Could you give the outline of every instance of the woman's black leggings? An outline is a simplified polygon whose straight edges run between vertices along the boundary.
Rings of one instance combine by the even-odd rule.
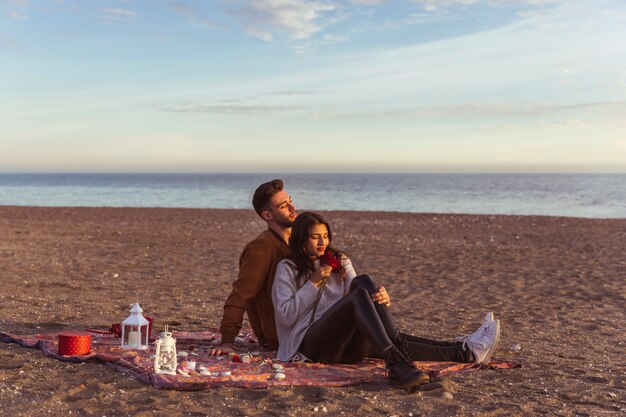
[[[298,350],[315,362],[328,363],[358,363],[367,356],[380,358],[383,350],[399,339],[399,334],[388,307],[374,302],[371,296],[378,291],[377,287],[368,275],[359,275],[353,279],[349,293],[334,305],[319,319],[310,326]],[[442,342],[410,336],[409,351],[412,360],[469,362],[469,352],[463,350],[461,342]]]

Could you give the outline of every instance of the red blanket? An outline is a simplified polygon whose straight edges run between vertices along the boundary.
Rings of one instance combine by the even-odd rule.
[[[286,378],[282,380],[274,379],[275,372],[272,368],[275,358],[275,352],[255,352],[256,348],[254,337],[250,333],[240,336],[237,341],[241,351],[253,352],[250,363],[234,362],[231,356],[215,357],[205,355],[206,349],[219,340],[220,334],[216,331],[206,331],[194,333],[175,332],[173,336],[177,339],[177,352],[187,352],[187,356],[178,358],[179,363],[184,360],[195,361],[198,367],[205,366],[212,374],[211,376],[193,375],[159,375],[154,373],[152,354],[152,350],[140,351],[120,348],[120,340],[107,332],[92,333],[91,354],[76,356],[63,356],[58,354],[58,333],[27,335],[13,335],[0,332],[0,341],[18,344],[25,347],[41,349],[46,355],[60,360],[73,362],[100,361],[132,375],[141,381],[159,388],[182,390],[199,390],[222,386],[249,388],[266,388],[270,386],[342,386],[370,382],[381,382],[386,380],[383,363],[379,360],[366,360],[356,365],[329,365],[305,363],[283,363]],[[481,369],[477,365],[448,362],[416,362],[416,366],[434,377],[438,377]],[[520,363],[493,358],[488,368],[506,369],[520,367]],[[222,376],[224,371],[230,371],[230,375]]]

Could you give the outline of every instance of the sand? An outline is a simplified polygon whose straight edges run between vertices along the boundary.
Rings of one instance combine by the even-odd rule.
[[[41,351],[0,342],[0,402],[3,415],[134,415],[231,415],[382,415],[386,416],[517,415],[615,416],[626,414],[626,219],[611,220],[524,216],[494,216],[357,212],[326,212],[335,233],[335,244],[349,254],[358,272],[366,272],[389,289],[394,317],[403,331],[443,339],[469,333],[477,327],[485,311],[493,310],[502,322],[502,337],[496,356],[522,361],[522,369],[480,371],[443,378],[432,390],[410,394],[391,389],[385,384],[368,384],[339,388],[306,387],[251,390],[230,388],[191,392],[157,390],[99,363],[68,364],[45,357]],[[64,208],[0,207],[0,331],[22,334],[91,327],[105,327],[126,317],[129,304],[137,300],[158,325],[169,324],[176,329],[194,331],[219,325],[223,302],[237,273],[238,254],[246,242],[263,230],[263,224],[251,210]],[[519,353],[509,349],[514,343],[521,346]]]

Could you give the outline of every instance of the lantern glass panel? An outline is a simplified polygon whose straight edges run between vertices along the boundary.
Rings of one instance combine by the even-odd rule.
[[[149,334],[148,333],[149,326],[147,325],[143,325],[145,326],[140,326],[139,332],[140,338],[139,342],[142,346],[147,347],[148,345]]]
[[[148,344],[148,326],[136,325],[124,325],[123,331],[122,344],[134,348],[146,348]]]

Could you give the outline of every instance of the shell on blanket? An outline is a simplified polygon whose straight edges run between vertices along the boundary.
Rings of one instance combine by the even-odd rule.
[[[284,366],[281,364],[280,364],[274,363],[276,364],[272,364],[272,369],[277,370],[275,371],[280,371],[284,370]]]
[[[232,374],[232,372],[230,371],[222,371],[221,374],[221,376],[231,376]]]
[[[188,352],[183,351],[179,351],[178,353],[177,351],[177,356],[181,357],[185,357],[189,355]]]
[[[273,377],[273,379],[278,380],[285,380],[286,378],[286,374],[282,372],[277,372]]]
[[[205,376],[212,376],[212,374],[206,366],[202,365],[200,366],[198,366],[197,370],[199,371],[200,375]]]
[[[138,353],[133,351],[128,351],[123,353],[122,353],[121,357],[125,359],[133,359],[137,357],[138,355]]]

